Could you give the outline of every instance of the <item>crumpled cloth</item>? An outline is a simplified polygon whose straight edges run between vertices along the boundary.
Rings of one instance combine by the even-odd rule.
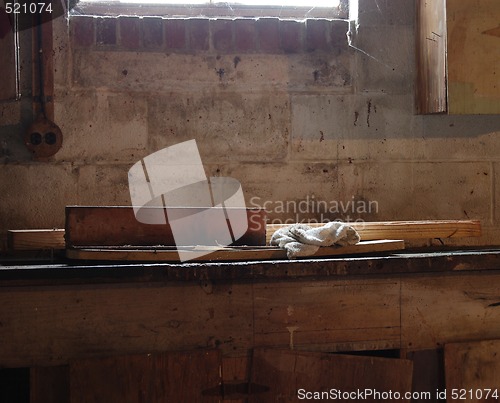
[[[339,246],[352,245],[358,243],[360,239],[359,235],[353,227],[347,224],[336,221],[331,221],[320,227],[312,227],[306,224],[300,223],[281,228],[274,233],[270,241],[270,245],[279,247],[286,250],[288,258],[291,259],[302,256],[309,256],[314,254],[323,246],[341,245]]]

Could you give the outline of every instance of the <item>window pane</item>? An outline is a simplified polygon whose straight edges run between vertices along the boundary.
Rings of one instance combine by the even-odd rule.
[[[239,5],[262,6],[294,7],[320,7],[333,8],[339,6],[339,0],[259,0],[245,0],[235,1],[211,0],[213,1],[205,0],[115,0],[124,3],[141,3],[156,4],[179,5],[189,5],[218,4],[216,3]],[[84,1],[94,2],[105,1],[103,0],[86,0]]]

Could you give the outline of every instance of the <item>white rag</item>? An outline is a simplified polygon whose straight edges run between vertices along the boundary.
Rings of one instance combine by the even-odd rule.
[[[277,246],[286,250],[288,258],[291,259],[302,256],[309,256],[315,254],[321,246],[327,246],[338,245],[343,246],[357,244],[360,240],[359,234],[353,227],[344,223],[336,221],[331,221],[320,227],[312,227],[306,224],[295,224],[281,228],[274,233],[270,241],[270,245]]]

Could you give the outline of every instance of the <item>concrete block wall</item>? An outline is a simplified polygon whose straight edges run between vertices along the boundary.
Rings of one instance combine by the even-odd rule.
[[[346,21],[281,21],[275,18],[229,20],[136,18],[132,17],[108,18],[74,17],[68,22],[61,18],[54,21],[55,91],[55,120],[65,135],[62,149],[48,162],[33,162],[22,144],[22,130],[30,123],[28,100],[15,104],[0,104],[1,170],[0,229],[63,227],[65,204],[130,205],[126,172],[136,162],[150,153],[185,140],[196,138],[208,176],[230,176],[241,181],[248,206],[266,206],[271,222],[316,219],[376,220],[481,219],[485,236],[458,243],[499,244],[500,116],[417,116],[414,108],[415,48],[415,0],[359,0],[357,27],[348,44]]]

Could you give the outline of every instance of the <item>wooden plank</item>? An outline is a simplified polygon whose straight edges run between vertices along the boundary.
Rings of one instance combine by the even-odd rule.
[[[148,249],[143,250],[135,249],[98,249],[85,248],[81,249],[67,249],[66,256],[71,259],[87,260],[130,261],[146,261],[179,262],[179,257],[176,250],[162,249],[160,248],[152,250]],[[186,261],[191,252],[193,261],[244,261],[267,260],[278,260],[287,259],[287,255],[285,250],[274,247],[252,248],[243,249],[233,248],[223,248],[217,249],[206,247],[194,247],[191,249],[183,249]],[[376,253],[399,250],[403,250],[405,246],[404,241],[396,240],[386,240],[382,241],[369,241],[361,242],[355,245],[326,247],[321,248],[311,257],[326,257]],[[199,250],[213,251],[206,255],[199,256]]]
[[[401,309],[402,323],[402,347],[412,349],[432,349],[442,347],[446,343],[475,340],[500,338],[500,290],[498,286],[500,282],[500,274],[496,271],[478,273],[464,272],[437,276],[430,274],[417,276],[413,275],[402,279]]]
[[[400,344],[400,282],[394,279],[353,279],[341,281],[308,281],[271,284],[255,284],[254,289],[254,312],[255,334],[254,342],[256,346],[274,346],[321,351],[357,350],[399,348]]]
[[[255,349],[252,358],[251,385],[249,403],[256,402],[297,402],[306,399],[305,392],[320,393],[314,400],[329,400],[356,401],[360,400],[372,402],[391,401],[410,402],[410,399],[405,399],[404,394],[411,391],[412,369],[412,362],[408,360],[343,355],[268,349]],[[372,390],[372,395],[364,394],[362,399],[358,398],[357,391]],[[353,397],[341,398],[335,397],[353,392]],[[308,400],[312,400],[316,396],[311,394]],[[397,396],[399,393],[399,399],[388,398]],[[332,390],[335,395],[329,395]],[[252,393],[255,388],[257,393]]]
[[[243,357],[223,357],[222,364],[223,394],[223,402],[240,403],[245,403],[247,400],[250,377],[250,357],[245,356]]]
[[[496,0],[447,0],[447,24],[448,47],[447,51],[448,67],[448,101],[450,114],[500,114],[500,90],[499,86],[500,66],[500,37],[491,34],[492,30],[497,29],[499,25],[500,3]]]
[[[448,395],[448,401],[457,400],[465,402],[500,402],[500,340],[484,340],[479,342],[457,343],[450,343],[445,345],[445,368],[446,384]],[[452,399],[451,392],[453,389],[457,389],[459,398]],[[487,396],[487,389],[494,393]]]
[[[92,207],[76,206],[68,206],[66,210],[66,243],[67,247],[84,246],[120,246],[124,245],[145,246],[176,246],[171,227],[167,224],[163,225],[157,224],[144,224],[136,220],[133,208],[125,206]],[[233,244],[235,245],[265,245],[265,211],[257,209],[247,209],[248,229],[244,235]],[[210,234],[217,233],[223,227],[227,230],[227,222],[200,222],[198,233],[208,234],[206,238],[210,238]],[[192,208],[179,208],[177,213],[187,215],[202,211],[202,209]],[[151,208],[151,211],[159,209]]]
[[[112,402],[129,403],[147,402],[152,403],[162,403],[177,402],[181,403],[200,402],[220,402],[220,396],[208,396],[203,393],[216,387],[220,389],[221,381],[221,352],[216,350],[202,350],[199,351],[153,354],[142,354],[95,359],[85,359],[76,361],[70,364],[70,387],[71,403],[108,403]]]
[[[444,357],[444,353],[443,349],[430,349],[428,350],[421,350],[407,351],[404,358],[409,359],[413,362],[412,392],[417,392],[416,396],[420,396],[420,399],[415,398],[411,402],[436,402],[441,401],[436,394],[437,391],[442,392],[445,390]],[[430,399],[426,396],[430,392]]]
[[[64,237],[65,233],[64,229],[34,229],[30,230],[8,230],[8,245],[9,249],[15,251],[28,250],[65,249],[65,241]]]
[[[415,87],[417,112],[421,114],[443,113],[447,111],[446,82],[446,7],[446,0],[435,0],[431,1],[417,0],[416,5],[417,16],[416,23],[417,30],[416,35],[416,40],[417,84]]]
[[[52,367],[34,367],[30,368],[30,403],[69,403],[70,399],[70,385],[69,366],[54,366]]]
[[[95,358],[105,355],[119,355],[143,352],[183,351],[217,346],[227,356],[241,356],[246,354],[251,347],[253,338],[252,286],[226,283],[213,284],[208,280],[202,280],[203,274],[199,274],[200,281],[186,284],[123,284],[56,287],[21,287],[13,289],[2,289],[0,293],[0,367],[22,367],[63,365],[79,357]]]
[[[444,239],[448,238],[467,237],[477,237],[481,236],[481,226],[480,221],[474,220],[430,220],[426,221],[398,221],[376,222],[359,222],[347,223],[357,230],[360,236],[363,241],[372,240],[395,239],[401,239],[405,240],[410,239],[440,238]],[[278,224],[268,224],[266,230],[266,241],[268,244],[274,232],[279,229],[288,225]],[[324,225],[324,223],[311,223],[310,226],[317,227]]]

